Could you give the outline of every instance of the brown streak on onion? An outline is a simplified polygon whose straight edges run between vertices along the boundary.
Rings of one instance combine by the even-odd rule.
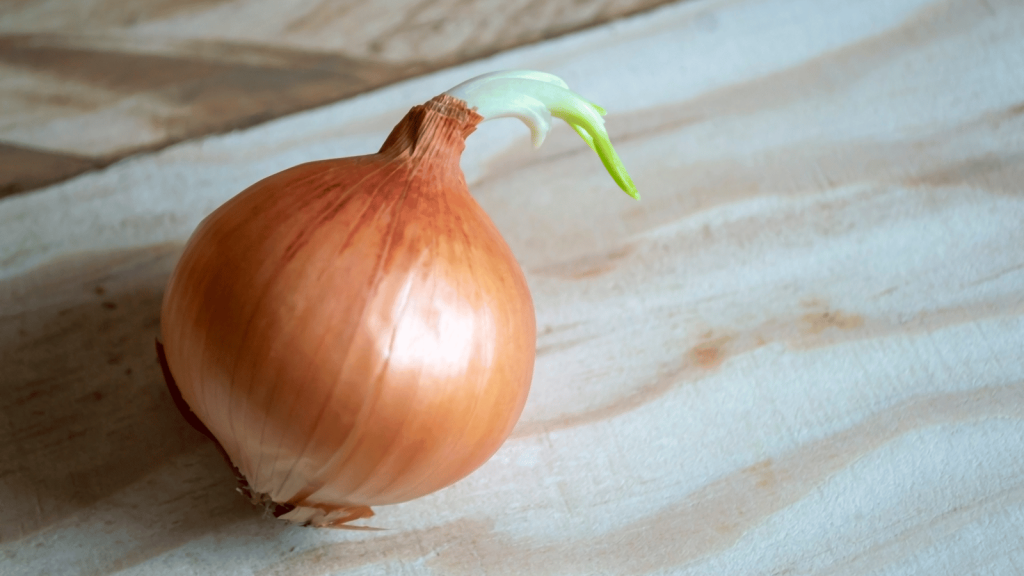
[[[368,203],[355,218],[355,222],[346,233],[342,247],[347,246],[351,240],[352,234],[367,217],[369,212],[373,216],[369,222],[376,221],[382,212],[388,211],[389,207],[385,207],[375,211],[370,211],[371,204]],[[288,498],[304,500],[314,493],[327,483],[327,479],[318,483],[306,482],[304,488],[293,494],[289,491],[284,492]],[[334,394],[338,392],[339,386],[327,390],[328,397],[318,403],[313,428],[314,432],[320,428],[320,423],[323,417],[324,411],[330,404]],[[280,483],[287,487],[296,468],[291,468]],[[362,306],[358,319],[354,319],[353,325],[358,325],[362,323],[366,307]],[[309,440],[302,447],[297,460],[303,459],[309,446]],[[313,356],[319,356],[322,351],[321,347],[326,343],[322,340],[317,349],[313,351]],[[343,444],[335,450],[335,455],[345,453],[346,446]],[[377,196],[380,189],[380,184],[368,194],[372,197]],[[371,288],[374,284],[379,272],[375,274],[375,279],[367,283]],[[398,172],[400,168],[392,172],[388,177]],[[358,419],[353,427],[358,429]],[[388,181],[387,177],[382,180],[381,184]],[[377,269],[380,269],[378,254],[378,262]],[[311,442],[313,434],[308,438]],[[310,365],[309,370],[315,370]],[[365,182],[365,178],[359,182]],[[358,184],[352,188],[357,188]]]

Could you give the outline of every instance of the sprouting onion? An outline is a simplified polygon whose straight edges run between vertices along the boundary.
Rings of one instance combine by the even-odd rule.
[[[337,526],[372,515],[371,506],[402,502],[434,492],[468,475],[493,455],[511,431],[524,407],[533,372],[536,338],[534,308],[526,280],[504,239],[469,193],[458,162],[468,136],[482,120],[505,116],[519,117],[530,127],[534,146],[542,144],[554,116],[567,121],[597,153],[617,184],[632,197],[639,197],[604,129],[604,110],[572,92],[554,75],[531,71],[511,71],[479,76],[409,111],[375,155],[303,163],[259,181],[211,213],[193,233],[169,281],[162,306],[162,346],[158,344],[168,383],[186,415],[215,440],[237,471],[245,493],[286,520],[319,526]]]

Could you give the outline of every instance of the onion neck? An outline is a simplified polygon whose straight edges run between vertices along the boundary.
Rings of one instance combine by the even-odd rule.
[[[392,131],[378,153],[393,157],[406,156],[412,160],[443,164],[454,163],[457,167],[460,156],[465,147],[465,140],[484,118],[468,107],[465,101],[446,94],[442,94],[421,105],[414,106]]]
[[[550,128],[552,117],[561,118],[571,126],[598,155],[611,176],[621,189],[635,199],[639,199],[638,191],[613,147],[604,125],[605,110],[568,89],[567,84],[557,76],[537,71],[518,70],[491,73],[476,77],[449,90],[445,94],[458,98],[485,120],[502,117],[516,117],[530,128],[534,147],[540,147]]]

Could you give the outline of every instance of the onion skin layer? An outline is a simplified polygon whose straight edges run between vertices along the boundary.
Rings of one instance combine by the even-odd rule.
[[[493,455],[515,426],[526,400],[534,365],[536,330],[533,304],[524,275],[504,239],[469,193],[458,162],[467,138],[482,118],[456,98],[443,94],[412,110],[395,128],[377,154],[303,164],[268,177],[240,193],[207,217],[194,232],[169,282],[162,306],[162,335],[167,364],[184,401],[213,434],[254,492],[293,509],[282,518],[314,525],[334,525],[369,514],[368,506],[403,502],[434,492],[468,475]]]

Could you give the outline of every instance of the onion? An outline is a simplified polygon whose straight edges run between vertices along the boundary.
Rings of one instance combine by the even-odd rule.
[[[530,126],[535,146],[544,140],[552,114],[567,120],[599,154],[624,191],[637,194],[603,131],[602,110],[569,91],[559,78],[538,72],[518,71],[484,75],[410,110],[375,155],[303,163],[259,181],[210,214],[193,233],[169,281],[163,301],[160,354],[168,384],[187,417],[214,439],[234,467],[247,495],[289,521],[318,526],[338,526],[373,514],[369,506],[402,502],[434,492],[468,475],[496,452],[521,415],[532,377],[536,340],[534,308],[526,280],[506,242],[468,191],[459,163],[465,139],[485,117],[518,116]]]

